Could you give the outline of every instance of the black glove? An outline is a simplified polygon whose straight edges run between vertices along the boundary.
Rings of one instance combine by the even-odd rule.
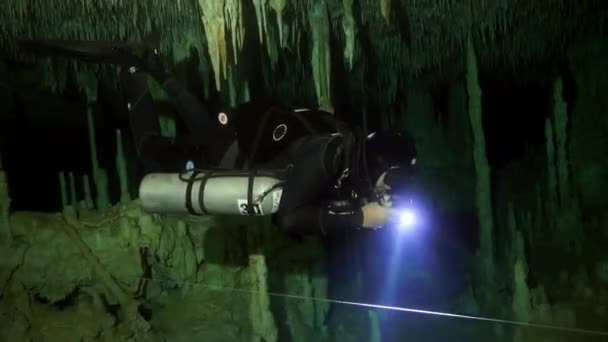
[[[161,57],[157,49],[148,49],[144,51],[144,55],[141,61],[141,65],[139,67],[148,73],[158,82],[162,84],[168,79],[173,76],[172,73],[167,70],[164,65]]]
[[[145,72],[149,74],[158,82],[162,84],[168,79],[173,76],[164,66],[162,62],[162,59],[156,48],[146,47],[137,51],[138,49],[131,48],[127,46],[119,46],[114,48],[122,55],[121,59],[124,63],[121,63]]]

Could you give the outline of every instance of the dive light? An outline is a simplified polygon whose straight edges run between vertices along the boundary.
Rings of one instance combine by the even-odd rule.
[[[414,228],[420,224],[419,214],[415,207],[413,199],[409,196],[394,194],[389,191],[386,190],[376,193],[379,204],[396,209],[397,213],[393,219],[391,220],[394,227],[401,230],[409,230]]]

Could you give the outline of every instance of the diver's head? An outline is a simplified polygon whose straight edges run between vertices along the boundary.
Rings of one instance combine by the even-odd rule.
[[[386,201],[390,202],[390,194],[392,194],[405,191],[407,187],[410,183],[415,169],[417,152],[414,140],[410,135],[390,130],[386,130],[373,133],[368,136],[366,141],[367,159],[370,179],[374,185],[376,194]]]

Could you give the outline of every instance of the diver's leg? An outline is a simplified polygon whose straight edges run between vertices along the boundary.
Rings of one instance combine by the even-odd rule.
[[[155,111],[152,98],[148,90],[144,74],[137,72],[133,69],[128,69],[124,68],[121,72],[120,78],[124,93],[126,97],[129,114],[129,120],[137,151],[139,151],[142,143],[147,136],[152,136],[161,135],[161,130],[159,121]]]
[[[145,59],[143,69],[149,73],[168,95],[178,114],[185,123],[193,141],[203,146],[207,157],[211,163],[218,164],[235,139],[235,132],[230,126],[221,126],[210,112],[172,73],[165,69],[159,56],[156,51],[151,51]]]
[[[202,149],[195,141],[172,139],[162,136],[158,119],[153,101],[147,87],[145,74],[132,68],[121,71],[121,81],[126,95],[129,112],[129,118],[135,146],[138,154],[148,172],[158,171],[177,172],[184,170],[188,162],[192,162],[196,168],[201,168],[205,166]]]
[[[195,97],[188,90],[185,86],[176,79],[175,75],[165,68],[160,57],[156,51],[150,51],[144,60],[142,68],[149,73],[168,95],[175,108],[187,127],[191,134],[196,136],[201,139],[201,142],[211,142],[216,132],[212,130],[212,120],[208,109]]]
[[[218,164],[235,139],[236,135],[234,129],[230,126],[221,126],[210,113],[184,85],[172,76],[162,83],[163,88],[167,93],[171,99],[179,115],[185,122],[190,132],[191,137],[198,144],[202,145],[205,150],[206,157],[215,165]]]

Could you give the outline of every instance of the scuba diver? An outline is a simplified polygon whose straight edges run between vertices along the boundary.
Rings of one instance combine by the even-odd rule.
[[[139,198],[145,211],[162,213],[187,213],[197,215],[232,214],[254,216],[273,215],[273,222],[286,232],[293,235],[324,234],[351,228],[376,229],[399,220],[399,212],[395,204],[411,180],[416,160],[415,143],[409,135],[391,131],[380,131],[366,136],[359,127],[342,122],[330,113],[319,109],[292,109],[252,102],[212,112],[196,98],[164,67],[158,52],[158,36],[151,35],[142,43],[127,43],[92,41],[34,40],[19,42],[22,48],[35,53],[73,58],[95,63],[109,63],[122,67],[120,77],[126,96],[130,123],[137,153],[148,173],[140,183]],[[170,138],[162,136],[152,97],[147,88],[146,75],[151,76],[168,95],[179,116],[189,131],[189,135]]]

